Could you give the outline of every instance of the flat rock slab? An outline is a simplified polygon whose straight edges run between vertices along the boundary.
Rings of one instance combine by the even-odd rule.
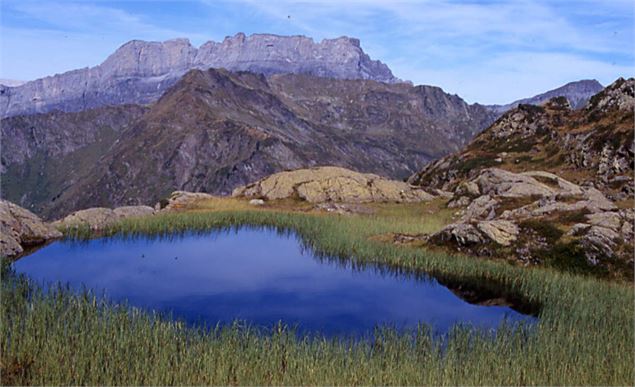
[[[238,188],[232,193],[234,197],[258,198],[266,200],[271,200],[291,198],[298,198],[311,203],[323,203],[327,202],[350,203],[385,202],[418,202],[432,200],[434,196],[421,189],[400,181],[389,180],[373,174],[365,174],[338,167],[318,167],[320,168],[301,169],[293,171],[277,173],[246,186]]]

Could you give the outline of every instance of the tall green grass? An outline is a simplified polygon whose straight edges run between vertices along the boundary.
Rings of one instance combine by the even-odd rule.
[[[458,283],[498,293],[538,307],[540,320],[534,330],[516,330],[503,326],[494,337],[458,327],[445,339],[433,336],[425,326],[411,334],[383,331],[371,340],[354,341],[300,337],[282,327],[265,333],[238,326],[215,329],[210,332],[194,329],[125,307],[109,305],[90,295],[77,295],[63,289],[45,295],[22,279],[5,275],[2,286],[2,376],[13,383],[40,384],[345,384],[350,385],[387,384],[395,385],[416,384],[451,385],[461,384],[514,385],[630,385],[634,383],[634,294],[631,286],[541,269],[527,269],[501,263],[432,253],[417,249],[393,246],[369,240],[369,236],[391,232],[407,232],[418,226],[380,217],[334,217],[275,212],[234,211],[228,212],[166,214],[149,218],[127,220],[107,230],[106,235],[162,235],[243,225],[276,227],[297,232],[309,246],[324,254],[350,260],[355,265],[377,264],[408,272],[425,272],[451,283]],[[74,230],[74,237],[88,237],[87,230]]]

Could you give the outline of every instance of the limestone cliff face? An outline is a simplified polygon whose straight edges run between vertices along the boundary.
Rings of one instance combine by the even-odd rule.
[[[326,39],[319,43],[303,36],[282,36],[263,34],[256,34],[249,36],[240,33],[221,42],[209,41],[197,49],[186,39],[178,39],[161,42],[132,41],[123,45],[100,65],[90,68],[79,69],[32,81],[16,87],[0,86],[0,117],[51,111],[55,109],[66,111],[77,111],[107,105],[115,105],[129,103],[145,104],[155,101],[187,71],[193,69],[224,68],[230,70],[242,70],[265,74],[294,73],[341,79],[367,79],[391,83],[399,81],[385,64],[370,59],[361,48],[359,40],[346,37]]]

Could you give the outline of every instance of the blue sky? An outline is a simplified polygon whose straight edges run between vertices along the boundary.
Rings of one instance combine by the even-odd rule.
[[[173,1],[57,1],[1,0],[0,78],[28,80],[100,63],[119,46],[132,39],[157,40],[187,37],[197,46],[208,40],[219,40],[238,32],[309,36],[317,40],[345,35],[360,38],[363,49],[373,58],[387,63],[397,77],[419,84],[436,85],[471,102],[503,103],[542,92],[573,80],[592,77],[607,85],[619,76],[633,76],[635,72],[635,2],[629,0],[491,1],[461,0],[398,1],[380,0],[271,1],[245,0],[223,1],[205,0]]]

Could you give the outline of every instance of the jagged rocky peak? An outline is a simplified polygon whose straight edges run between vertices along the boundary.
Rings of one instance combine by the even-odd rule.
[[[614,82],[592,98],[591,99],[586,109],[590,111],[595,110],[608,111],[614,109],[627,110],[631,110],[635,109],[635,78],[623,79],[625,78],[620,78]]]
[[[240,33],[218,42],[209,41],[197,49],[186,39],[174,39],[163,42],[131,41],[120,47],[100,65],[43,78],[15,87],[3,88],[0,94],[0,116],[4,117],[50,111],[56,109],[67,111],[75,111],[107,105],[134,103],[148,104],[155,101],[187,71],[193,69],[223,68],[235,71],[249,71],[267,75],[288,73],[303,74],[340,79],[366,79],[389,83],[400,82],[385,64],[370,58],[362,49],[358,39],[343,37],[332,39],[325,39],[318,43],[305,36],[282,36],[266,34],[247,35]]]

